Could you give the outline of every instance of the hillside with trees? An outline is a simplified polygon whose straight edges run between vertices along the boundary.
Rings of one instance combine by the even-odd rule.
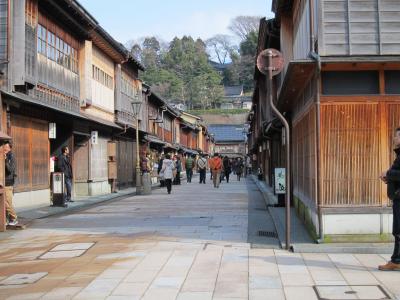
[[[229,28],[236,37],[232,36],[219,34],[205,41],[198,39],[194,40],[191,36],[176,37],[169,43],[155,37],[146,37],[130,44],[131,53],[147,68],[141,75],[142,80],[151,86],[161,96],[171,102],[186,104],[188,109],[204,109],[217,108],[222,100],[224,95],[223,85],[243,85],[245,93],[253,90],[253,83],[254,64],[258,32],[259,17],[239,16],[232,20]],[[223,66],[222,71],[214,67],[216,64]]]

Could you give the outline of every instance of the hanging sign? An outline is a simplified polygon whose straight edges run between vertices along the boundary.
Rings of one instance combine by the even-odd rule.
[[[56,123],[49,123],[49,139],[56,139]]]

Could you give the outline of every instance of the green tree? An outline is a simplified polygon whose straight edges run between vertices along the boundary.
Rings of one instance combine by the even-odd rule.
[[[212,68],[208,62],[208,57],[205,43],[200,39],[194,40],[189,36],[184,36],[182,39],[174,38],[170,45],[169,49],[165,56],[163,61],[164,67],[175,72],[178,77],[184,82],[184,92],[182,93],[183,99],[190,108],[197,106],[205,106],[218,100],[219,99],[211,99],[212,95],[218,96],[218,92],[213,94],[207,90],[215,91],[216,86],[221,86],[222,79],[220,75]]]

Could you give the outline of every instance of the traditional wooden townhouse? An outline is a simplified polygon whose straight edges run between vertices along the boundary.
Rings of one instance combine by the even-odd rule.
[[[124,129],[114,135],[113,142],[110,143],[110,147],[114,148],[116,153],[116,174],[117,188],[122,189],[134,186],[136,181],[136,158],[137,154],[136,147],[136,116],[132,106],[132,102],[142,102],[138,115],[139,121],[139,141],[143,141],[139,145],[142,149],[144,144],[143,140],[148,129],[147,121],[148,123],[147,108],[149,87],[143,84],[139,78],[139,70],[144,71],[144,67],[132,57],[128,57],[128,59],[121,64],[115,64],[115,122]]]
[[[0,28],[1,36],[0,51],[3,77],[1,86],[2,130],[13,138],[14,150],[18,164],[15,200],[16,209],[24,209],[50,204],[50,172],[54,171],[56,163],[55,158],[60,155],[62,146],[69,146],[73,162],[75,195],[92,195],[108,193],[111,189],[110,179],[117,178],[108,161],[116,159],[116,148],[122,148],[123,144],[118,142],[124,131],[126,122],[132,127],[132,108],[127,104],[130,100],[129,87],[123,86],[123,78],[133,86],[135,97],[143,92],[138,76],[138,70],[143,70],[142,66],[128,55],[127,50],[112,38],[77,1],[29,0],[1,1]],[[121,178],[124,185],[132,182],[131,178]]]
[[[380,173],[388,168],[393,158],[391,141],[395,128],[400,125],[400,33],[400,2],[371,0],[362,1],[328,0],[289,1],[275,0],[272,6],[276,20],[266,21],[266,30],[260,30],[260,41],[264,41],[261,46],[278,48],[286,59],[283,73],[275,78],[273,90],[277,91],[276,105],[290,122],[292,138],[290,147],[291,151],[294,204],[299,214],[315,237],[321,240],[341,241],[352,240],[382,241],[390,238],[392,218],[389,200],[386,196],[386,186],[379,179]],[[254,135],[260,128],[260,117],[257,113],[258,106],[265,107],[265,76],[257,74],[258,87],[254,94],[254,111],[252,130]],[[266,117],[263,142],[267,144],[259,150],[275,153],[269,142],[275,140],[268,133],[278,128],[271,115],[266,113],[265,109],[259,113]],[[265,160],[279,161],[278,157],[265,156],[260,163],[275,165]],[[281,45],[270,44],[278,30]]]
[[[202,128],[200,123],[201,119],[200,117],[189,113],[182,110],[180,118],[181,126],[180,125],[181,131],[181,136],[182,146],[185,147],[185,152],[189,155],[198,155],[201,151],[200,146],[202,143]]]

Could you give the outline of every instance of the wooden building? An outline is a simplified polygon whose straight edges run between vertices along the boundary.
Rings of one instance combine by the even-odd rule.
[[[129,118],[130,109],[121,93],[122,73],[129,75],[137,93],[142,93],[137,71],[144,68],[131,57],[126,49],[99,26],[98,22],[76,1],[26,0],[1,2],[0,27],[1,35],[0,51],[3,77],[1,86],[2,130],[13,136],[14,150],[18,164],[15,200],[16,209],[25,209],[50,204],[50,174],[55,168],[55,157],[60,155],[62,146],[69,146],[72,157],[74,173],[74,194],[78,196],[110,193],[109,151],[114,148],[109,146],[124,129],[123,121],[132,122]]]
[[[249,120],[251,124],[250,142],[259,164],[263,167],[266,181],[272,187],[274,167],[285,166],[280,125],[271,114],[267,105],[266,94],[269,88],[277,95],[275,101],[279,109],[289,120],[291,128],[291,154],[294,204],[300,216],[316,239],[338,241],[358,240],[379,241],[390,238],[392,218],[390,204],[386,196],[386,185],[379,180],[379,174],[388,168],[393,158],[391,143],[395,128],[400,125],[400,15],[400,2],[387,0],[348,1],[344,0],[331,1],[327,0],[290,1],[274,0],[272,8],[275,13],[275,20],[261,20],[258,53],[265,48],[278,48],[285,58],[284,71],[275,77],[273,87],[267,86],[265,76],[256,71],[255,77],[257,82],[253,97],[253,107]]]

